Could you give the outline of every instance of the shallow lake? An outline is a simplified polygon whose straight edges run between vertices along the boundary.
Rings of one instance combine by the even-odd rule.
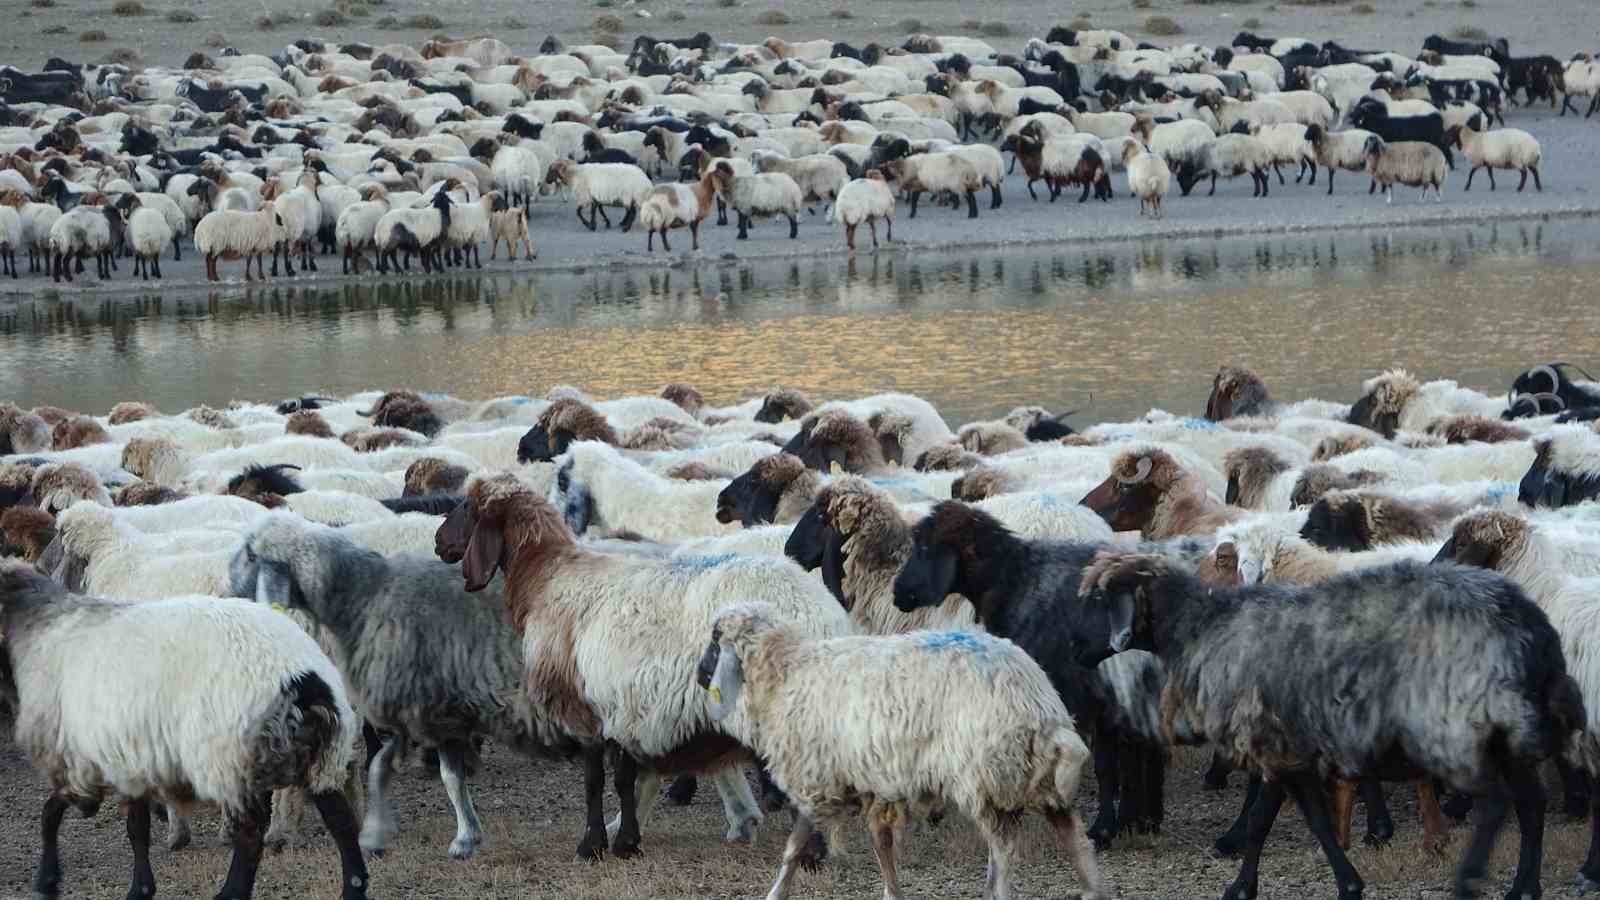
[[[917,393],[935,403],[953,424],[1032,402],[1058,409],[1089,406],[1079,421],[1128,418],[1153,407],[1198,414],[1219,363],[1247,364],[1261,373],[1276,396],[1353,400],[1361,380],[1390,365],[1498,390],[1523,367],[1555,358],[1590,364],[1600,349],[1600,221],[1572,220],[1208,240],[1156,241],[960,254],[925,252],[795,261],[720,263],[677,269],[619,269],[203,292],[127,292],[120,295],[27,300],[0,306],[0,399],[103,413],[118,400],[143,399],[169,411],[235,399],[272,400],[298,393],[403,387],[480,399],[574,383],[600,398],[651,391],[672,380],[692,383],[713,403],[732,402],[783,384],[802,387],[819,396],[853,396],[889,390]]]

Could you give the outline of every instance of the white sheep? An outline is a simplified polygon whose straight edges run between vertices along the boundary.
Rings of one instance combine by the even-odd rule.
[[[1211,184],[1208,196],[1214,195],[1217,177],[1230,179],[1247,173],[1252,179],[1252,196],[1267,197],[1270,184],[1266,172],[1273,165],[1274,153],[1263,141],[1252,135],[1229,132],[1218,136],[1204,150],[1197,161],[1180,167],[1178,173],[1180,189],[1186,194],[1200,181],[1209,176]]]
[[[15,267],[15,249],[21,246],[27,246],[21,217],[17,211],[9,206],[0,206],[0,274],[10,274],[14,279],[18,277]]]
[[[1159,219],[1162,215],[1162,203],[1170,187],[1171,173],[1166,160],[1161,156],[1146,150],[1135,142],[1124,147],[1122,159],[1128,183],[1129,192],[1139,199],[1141,217],[1145,214],[1146,204],[1151,207],[1153,216]]]
[[[1371,132],[1360,129],[1349,129],[1335,132],[1313,125],[1306,128],[1305,135],[1314,152],[1314,163],[1322,165],[1326,170],[1329,195],[1333,192],[1333,173],[1337,170],[1358,172],[1366,170],[1368,141],[1377,136]],[[1315,184],[1316,168],[1313,164],[1310,183]]]
[[[264,254],[274,249],[280,242],[284,233],[284,223],[281,216],[272,208],[254,212],[220,209],[207,213],[195,227],[194,238],[196,249],[205,256],[207,279],[214,282],[220,279],[216,266],[219,259],[243,259],[245,263],[244,273],[246,280],[253,280],[250,275],[250,259],[254,257],[258,278],[265,280],[263,261]]]
[[[915,217],[919,198],[922,193],[965,195],[967,202],[968,218],[976,218],[978,214],[975,197],[976,191],[983,187],[984,181],[976,166],[963,155],[949,151],[919,154],[887,163],[883,168],[886,177],[899,184],[900,189],[910,194],[910,219]]]
[[[600,163],[580,164],[564,159],[559,159],[551,164],[545,179],[545,184],[560,184],[569,188],[573,195],[578,219],[592,232],[597,229],[596,214],[611,228],[611,223],[603,207],[618,206],[626,210],[620,228],[625,232],[630,229],[642,203],[649,196],[652,186],[648,177],[638,166],[622,163]],[[585,219],[583,211],[588,208],[590,217]]]
[[[114,241],[120,233],[122,222],[119,214],[111,207],[78,206],[67,212],[54,222],[50,230],[50,245],[55,257],[52,273],[52,281],[72,280],[72,263],[76,263],[78,273],[83,271],[82,257],[93,255],[96,260],[98,277],[103,280],[110,278],[114,265],[113,255]]]
[[[738,240],[748,239],[748,228],[754,218],[781,215],[789,221],[791,240],[798,236],[798,213],[805,203],[801,188],[789,175],[778,172],[737,175],[727,160],[718,160],[709,173],[718,193],[738,215]]]
[[[823,202],[825,212],[835,201],[839,192],[849,179],[845,166],[838,158],[826,153],[820,153],[789,158],[765,151],[757,151],[751,155],[751,161],[756,171],[764,173],[777,172],[790,176],[800,188],[803,199],[808,203]]]
[[[596,529],[633,531],[650,540],[669,542],[729,533],[735,527],[717,522],[717,495],[726,483],[719,481],[680,481],[656,475],[612,446],[591,440],[571,444],[564,460],[559,462],[557,480],[550,498],[567,517],[568,524],[581,531],[585,524]],[[588,521],[573,521],[580,515]]]
[[[1421,188],[1421,198],[1425,201],[1428,188],[1433,187],[1437,202],[1442,202],[1442,188],[1447,177],[1448,167],[1443,152],[1437,146],[1419,141],[1385,142],[1376,136],[1368,140],[1364,152],[1375,184],[1382,189],[1389,204],[1393,201],[1393,183],[1398,183]]]
[[[234,846],[234,860],[219,896],[250,897],[271,809],[269,791],[287,788],[308,788],[342,856],[342,896],[350,900],[366,897],[367,875],[349,805],[341,792],[358,725],[337,670],[312,639],[287,618],[261,605],[206,596],[133,603],[70,595],[25,566],[0,567],[0,630],[4,630],[16,698],[15,739],[52,787],[44,806],[43,852],[34,888],[40,896],[57,896],[61,873],[56,834],[67,807],[91,810],[107,798],[124,803],[135,859],[130,896],[150,897],[156,888],[148,857],[150,802],[158,801],[183,814],[201,802],[220,805]]]
[[[375,236],[378,223],[390,209],[387,190],[380,185],[374,184],[363,188],[360,200],[345,207],[336,218],[335,232],[336,242],[342,253],[344,274],[349,274],[352,268],[358,275],[367,250],[377,251]]]
[[[884,180],[881,172],[872,169],[864,178],[851,180],[840,191],[829,216],[829,221],[844,225],[848,250],[855,251],[854,236],[856,228],[863,222],[869,225],[874,248],[879,247],[876,232],[876,223],[880,218],[886,222],[886,240],[893,242],[892,225],[895,208],[895,197]]]
[[[1453,132],[1454,139],[1472,165],[1464,190],[1470,190],[1473,176],[1481,168],[1486,170],[1491,184],[1491,191],[1495,190],[1494,169],[1498,168],[1518,171],[1522,174],[1517,191],[1522,192],[1531,173],[1538,191],[1542,191],[1539,168],[1543,153],[1539,143],[1530,133],[1519,129],[1505,128],[1490,132],[1480,132],[1463,125]]]
[[[1110,897],[1072,805],[1088,750],[1045,672],[1025,652],[1007,640],[972,631],[935,631],[883,637],[822,637],[789,623],[789,616],[765,603],[747,603],[724,609],[716,616],[698,672],[711,697],[711,715],[765,759],[774,778],[800,810],[769,898],[785,898],[815,821],[827,827],[854,813],[865,813],[884,881],[884,898],[900,897],[895,851],[903,824],[947,803],[976,823],[990,847],[986,896],[1008,898],[1016,833],[1012,816],[1028,808],[1043,812],[1059,835],[1090,900]],[[869,692],[851,687],[864,682],[874,686]]]
[[[654,237],[659,233],[665,250],[670,251],[667,234],[670,229],[687,226],[691,232],[693,249],[698,251],[698,229],[701,222],[710,212],[714,192],[709,175],[699,182],[691,184],[675,183],[655,187],[640,208],[639,221],[647,233],[647,251],[653,251]]]
[[[396,198],[391,194],[391,209],[378,219],[374,234],[374,241],[378,249],[380,273],[401,268],[400,252],[405,252],[404,267],[409,270],[410,256],[414,253],[420,256],[425,273],[442,267],[441,248],[450,228],[453,201],[447,190],[439,190],[421,206],[400,206]]]
[[[152,269],[156,278],[161,280],[160,257],[163,250],[174,238],[170,224],[162,211],[141,207],[132,211],[128,219],[128,229],[130,244],[136,258],[134,273],[148,280]]]
[[[1280,180],[1280,186],[1286,182],[1279,166],[1284,163],[1297,166],[1297,184],[1303,176],[1306,168],[1315,165],[1315,150],[1306,135],[1310,127],[1296,123],[1279,123],[1281,124],[1253,126],[1251,133],[1259,139],[1273,155],[1272,167]]]

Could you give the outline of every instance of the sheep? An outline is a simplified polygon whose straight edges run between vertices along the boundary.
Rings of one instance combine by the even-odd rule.
[[[1444,499],[1415,502],[1369,490],[1331,491],[1311,505],[1300,535],[1313,545],[1334,550],[1361,551],[1384,545],[1406,542],[1424,542],[1433,540],[1447,528],[1451,520],[1465,511],[1465,505]]]
[[[825,213],[836,202],[838,194],[849,180],[845,165],[837,158],[825,153],[812,154],[791,158],[785,158],[769,151],[757,151],[751,154],[751,162],[757,172],[766,173],[782,173],[791,177],[800,188],[805,202],[823,202]]]
[[[798,212],[805,202],[800,187],[789,175],[778,172],[746,175],[737,175],[727,160],[718,160],[711,169],[710,177],[718,193],[739,216],[739,240],[748,240],[748,228],[753,218],[779,214],[788,219],[790,226],[789,238],[794,239],[798,236]]]
[[[18,506],[4,510],[0,515],[0,556],[15,555],[30,563],[38,562],[55,538],[56,530],[53,517],[45,511],[31,507]]]
[[[1044,145],[1040,162],[1041,172],[1049,183],[1052,203],[1059,197],[1062,186],[1081,185],[1083,189],[1078,202],[1086,202],[1092,188],[1098,199],[1107,200],[1111,198],[1109,171],[1097,139],[1090,136],[1069,135],[1050,139]]]
[[[50,451],[52,444],[52,428],[44,419],[34,413],[26,412],[9,403],[0,403],[0,457],[13,454],[29,454]]]
[[[983,187],[983,180],[975,165],[963,156],[950,152],[933,152],[887,162],[880,168],[887,180],[897,183],[902,190],[910,194],[910,217],[914,218],[922,192],[964,194],[967,200],[968,218],[977,218],[976,191]]]
[[[1394,369],[1371,378],[1362,385],[1362,396],[1350,409],[1347,422],[1374,430],[1387,439],[1393,439],[1398,431],[1422,432],[1437,419],[1460,414],[1470,414],[1497,417],[1505,407],[1502,401],[1460,387],[1453,381],[1445,380],[1422,383],[1403,369]]]
[[[1315,151],[1310,183],[1314,184],[1316,175],[1316,164],[1321,164],[1327,172],[1328,194],[1333,194],[1333,174],[1335,170],[1364,171],[1367,167],[1367,148],[1371,139],[1377,136],[1371,132],[1360,129],[1349,129],[1337,132],[1328,131],[1320,126],[1314,125],[1306,128],[1306,139]]]
[[[152,268],[156,278],[161,280],[160,255],[166,245],[173,240],[172,230],[162,212],[154,209],[140,208],[133,211],[127,221],[131,247],[136,257],[134,273],[148,280]]]
[[[1218,175],[1229,179],[1247,173],[1252,179],[1253,188],[1252,196],[1267,197],[1269,183],[1266,170],[1274,164],[1275,152],[1262,140],[1250,134],[1227,133],[1219,136],[1204,148],[1196,158],[1181,165],[1176,173],[1181,192],[1186,196],[1196,183],[1209,176],[1212,183],[1208,196],[1214,195]]]
[[[1286,183],[1279,164],[1288,163],[1298,167],[1297,184],[1308,167],[1315,167],[1315,151],[1307,136],[1310,127],[1296,123],[1281,123],[1279,124],[1254,126],[1252,132],[1273,154],[1273,167],[1282,185]]]
[[[1161,218],[1163,200],[1170,187],[1171,173],[1167,163],[1161,156],[1146,150],[1136,143],[1131,143],[1124,147],[1122,158],[1126,173],[1129,192],[1139,199],[1141,217],[1145,214],[1146,205],[1150,205],[1154,218]]]
[[[73,274],[71,264],[75,262],[78,273],[84,272],[83,257],[93,255],[96,260],[98,277],[103,280],[108,279],[115,268],[114,255],[120,248],[123,232],[123,224],[120,214],[112,207],[79,206],[63,214],[50,228],[49,237],[51,249],[55,256],[51,280],[71,282]]]
[[[766,524],[795,523],[811,506],[814,498],[822,486],[822,476],[791,453],[778,453],[758,461],[718,492],[715,503],[715,519],[726,525],[737,521],[745,528]]]
[[[338,652],[343,674],[370,724],[393,734],[370,764],[368,813],[359,838],[362,849],[381,853],[396,830],[387,792],[389,762],[408,742],[439,750],[441,774],[459,825],[448,855],[459,860],[471,857],[484,840],[464,777],[476,767],[475,737],[488,735],[524,753],[556,755],[576,749],[518,689],[525,677],[516,635],[500,613],[498,597],[467,598],[454,568],[422,556],[383,557],[359,547],[337,530],[307,523],[286,512],[269,513],[230,554],[228,591],[234,596],[281,605],[305,615],[329,636]]]
[[[654,188],[640,209],[640,220],[647,233],[647,252],[653,252],[653,239],[659,232],[665,250],[671,252],[666,233],[672,228],[686,226],[691,230],[692,250],[698,251],[698,227],[711,210],[715,189],[712,177],[709,173],[693,184],[670,184]]]
[[[626,210],[621,226],[623,233],[630,229],[641,205],[651,192],[652,186],[644,172],[635,165],[610,163],[600,164],[580,164],[559,158],[551,164],[545,179],[545,184],[563,184],[572,190],[578,219],[590,232],[598,229],[594,217],[598,214],[610,229],[611,223],[604,210],[605,206],[620,206]],[[584,218],[584,209],[589,208],[589,219]]]
[[[1591,117],[1600,106],[1600,62],[1596,62],[1587,53],[1580,58],[1576,58],[1569,62],[1561,74],[1558,83],[1563,91],[1563,100],[1559,115],[1563,117],[1570,108],[1576,115],[1577,109],[1571,105],[1572,98],[1576,96],[1592,98],[1585,118]]]
[[[388,192],[382,185],[372,184],[363,187],[360,200],[347,206],[338,214],[335,225],[336,242],[342,253],[342,270],[348,275],[352,267],[358,275],[366,250],[378,251],[375,239],[378,223],[390,209]]]
[[[43,845],[33,885],[36,897],[58,896],[62,874],[56,835],[68,806],[91,815],[108,796],[123,804],[135,861],[128,896],[153,897],[156,886],[149,859],[149,819],[152,800],[182,812],[202,802],[220,805],[233,848],[233,862],[218,897],[243,898],[252,895],[274,788],[308,788],[341,857],[341,897],[351,900],[367,897],[367,874],[348,801],[340,791],[357,724],[337,670],[307,635],[283,615],[252,604],[201,596],[135,603],[72,595],[24,565],[0,564],[0,630],[6,634],[7,667],[16,703],[15,738],[52,787],[43,807]],[[101,664],[119,673],[113,682],[102,677]]]
[[[8,274],[14,279],[18,277],[16,270],[15,253],[16,248],[27,244],[21,217],[17,211],[9,206],[0,206],[0,275]]]
[[[1576,426],[1558,426],[1549,433],[1536,438],[1533,443],[1535,458],[1519,483],[1518,500],[1529,507],[1558,508],[1600,498],[1600,438],[1587,428]]]
[[[580,853],[597,854],[608,840],[598,808],[603,766],[602,737],[621,746],[617,779],[623,806],[610,851],[621,857],[639,852],[639,809],[651,810],[661,774],[695,769],[724,773],[741,752],[734,736],[710,720],[708,707],[693,686],[694,650],[718,611],[737,598],[767,601],[809,635],[829,637],[850,633],[849,620],[823,587],[789,561],[768,557],[721,556],[663,560],[583,549],[563,524],[561,514],[509,474],[473,482],[464,501],[440,527],[435,553],[449,564],[459,563],[467,591],[480,592],[504,568],[506,609],[523,640],[526,658],[541,660],[524,682],[530,699],[568,733],[584,744],[590,818]],[[729,839],[750,838],[760,817],[743,777],[719,775],[730,820]],[[624,788],[640,769],[646,776],[638,794]]]
[[[513,207],[492,210],[490,217],[491,261],[496,258],[498,247],[501,242],[505,242],[508,248],[508,259],[514,259],[517,246],[521,245],[524,251],[524,259],[530,261],[537,259],[537,254],[529,234],[526,209]]]
[[[571,444],[565,451],[565,461],[560,463],[551,491],[551,502],[556,503],[574,531],[581,534],[588,528],[632,531],[650,540],[669,542],[728,533],[731,520],[718,517],[720,485],[715,482],[679,481],[657,475],[624,456],[615,448],[599,442],[585,441]]]
[[[425,272],[442,270],[442,248],[449,234],[454,203],[448,190],[438,190],[424,207],[392,208],[378,219],[374,234],[374,242],[377,247],[380,273],[392,268],[398,271],[402,266],[397,254],[405,252],[405,268],[409,270],[409,258],[414,253],[419,255]]]
[[[769,763],[775,779],[800,809],[770,896],[784,898],[816,822],[826,826],[852,812],[865,813],[883,878],[885,899],[901,897],[894,850],[904,821],[925,816],[934,803],[949,803],[974,820],[990,846],[987,894],[1009,898],[1014,816],[1026,808],[1041,810],[1059,835],[1090,900],[1110,897],[1071,805],[1087,750],[1070,716],[1038,665],[1011,642],[970,632],[933,632],[895,637],[818,637],[792,624],[769,604],[751,603],[724,609],[713,619],[709,643],[697,667],[697,681],[708,689],[714,718],[737,723],[731,727]],[[971,703],[972,715],[926,716],[911,711],[951,703]],[[865,676],[877,687],[870,694],[840,690],[846,679]],[[982,758],[989,763],[974,769],[970,760]]]
[[[863,222],[868,223],[874,246],[877,250],[876,222],[881,218],[886,223],[886,241],[893,242],[892,227],[896,201],[880,171],[871,169],[863,178],[851,180],[840,189],[829,215],[829,222],[843,224],[848,250],[855,252],[854,235],[857,227]]]
[[[1260,587],[1218,590],[1159,557],[1110,552],[1097,557],[1083,574],[1080,592],[1086,613],[1107,617],[1102,654],[1138,648],[1156,653],[1169,672],[1164,707],[1166,730],[1196,731],[1265,773],[1260,799],[1251,812],[1245,861],[1227,896],[1255,897],[1261,845],[1286,795],[1293,795],[1330,862],[1342,896],[1360,896],[1361,880],[1337,844],[1323,793],[1326,774],[1354,780],[1402,765],[1476,794],[1485,806],[1456,877],[1457,894],[1472,895],[1506,811],[1507,784],[1520,821],[1536,838],[1524,841],[1511,896],[1539,896],[1539,860],[1544,804],[1535,764],[1561,750],[1572,731],[1585,725],[1584,699],[1566,670],[1556,629],[1518,587],[1498,576],[1455,566],[1402,563],[1346,575],[1304,588]],[[1419,656],[1419,642],[1441,648]]]
[[[1531,172],[1538,191],[1542,191],[1539,169],[1542,153],[1539,142],[1524,130],[1504,128],[1491,132],[1479,132],[1470,127],[1462,126],[1450,130],[1446,135],[1446,139],[1461,149],[1472,166],[1464,190],[1470,190],[1472,179],[1479,167],[1487,171],[1492,191],[1496,188],[1493,173],[1495,168],[1518,170],[1521,174],[1518,191],[1522,191]]]
[[[1443,116],[1430,106],[1426,106],[1431,111],[1416,115],[1402,115],[1380,101],[1367,102],[1363,101],[1350,113],[1350,121],[1356,128],[1370,131],[1382,142],[1426,143],[1435,147],[1441,152],[1444,161],[1449,168],[1454,168],[1453,157],[1444,136]],[[1362,153],[1370,157],[1371,141]]]
[[[1100,515],[1116,531],[1139,530],[1147,540],[1158,540],[1188,534],[1205,534],[1239,518],[1243,511],[1216,502],[1198,476],[1188,472],[1164,450],[1153,448],[1136,448],[1119,454],[1113,462],[1110,475],[1081,500],[1083,504]]]
[[[245,279],[250,282],[250,260],[255,258],[258,278],[265,280],[263,256],[283,240],[285,226],[281,215],[273,208],[252,212],[225,210],[215,210],[206,214],[195,227],[194,238],[196,249],[205,256],[207,281],[215,282],[220,279],[217,269],[218,259],[243,259]]]
[[[316,172],[308,169],[302,173],[299,183],[291,190],[283,191],[281,182],[271,182],[263,187],[263,200],[269,200],[284,224],[280,245],[274,248],[272,275],[276,277],[280,250],[284,260],[285,274],[294,276],[289,254],[298,246],[303,269],[316,270],[313,244],[321,227],[322,205],[317,192],[319,183]]]

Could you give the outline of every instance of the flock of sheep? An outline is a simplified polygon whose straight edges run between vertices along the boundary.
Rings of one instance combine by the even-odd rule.
[[[124,803],[135,862],[129,896],[151,897],[150,817],[164,810],[170,847],[188,842],[187,813],[199,803],[221,807],[235,854],[219,898],[249,898],[263,849],[289,839],[309,795],[341,855],[344,900],[367,896],[366,854],[384,850],[398,827],[389,788],[394,762],[412,745],[433,753],[458,825],[448,855],[470,858],[485,840],[468,781],[486,740],[539,760],[577,758],[584,769],[583,858],[639,854],[666,778],[680,801],[707,777],[723,799],[729,842],[752,838],[767,808],[790,807],[795,822],[770,896],[786,897],[797,869],[824,863],[828,826],[864,818],[890,899],[900,897],[895,853],[908,823],[959,812],[989,843],[985,898],[1008,898],[1021,813],[1039,811],[1054,828],[1088,898],[1114,896],[1094,856],[1127,831],[1160,831],[1164,775],[1173,745],[1210,744],[1216,785],[1237,765],[1252,774],[1243,809],[1216,847],[1245,857],[1228,897],[1254,897],[1262,844],[1283,801],[1292,797],[1325,850],[1343,898],[1361,897],[1364,883],[1347,858],[1352,797],[1367,799],[1369,841],[1394,839],[1379,779],[1415,782],[1428,846],[1476,806],[1455,895],[1475,897],[1499,826],[1514,806],[1523,836],[1511,897],[1539,897],[1546,760],[1561,772],[1564,805],[1600,824],[1600,670],[1594,662],[1594,578],[1600,575],[1600,385],[1560,362],[1522,373],[1504,396],[1390,370],[1363,383],[1353,402],[1278,401],[1249,369],[1222,367],[1199,417],[1159,411],[1078,431],[1037,405],[953,429],[926,400],[898,393],[819,403],[792,387],[719,408],[690,386],[600,402],[571,387],[477,402],[407,390],[169,412],[127,401],[103,416],[0,403],[0,550],[0,679],[12,738],[49,783],[34,896],[58,897],[63,877],[55,837],[66,809]],[[1087,764],[1099,791],[1096,818],[1085,826],[1073,808]],[[1600,887],[1600,841],[1577,876],[1580,888]],[[610,759],[620,810],[608,822],[603,798]],[[365,775],[365,814],[352,799]],[[758,771],[762,804],[744,773]]]
[[[1111,172],[1122,172],[1141,209],[1159,217],[1174,176],[1185,196],[1199,182],[1248,175],[1260,197],[1284,163],[1308,174],[1363,171],[1390,197],[1396,183],[1441,192],[1457,148],[1469,163],[1467,189],[1479,169],[1513,171],[1542,191],[1540,144],[1524,130],[1502,127],[1508,105],[1600,103],[1600,64],[1590,58],[1512,57],[1506,39],[1464,43],[1431,36],[1418,55],[1240,33],[1228,47],[1146,45],[1115,31],[1054,29],[1013,56],[973,37],[913,35],[896,47],[814,41],[719,44],[707,33],[667,41],[640,35],[628,53],[547,39],[536,55],[520,56],[494,37],[378,47],[301,39],[274,56],[195,53],[177,70],[51,61],[37,74],[0,66],[0,274],[18,275],[15,255],[25,250],[31,271],[70,281],[93,255],[100,279],[110,278],[120,255],[135,256],[135,276],[160,278],[160,257],[170,244],[175,261],[190,236],[214,281],[219,260],[244,259],[246,279],[295,268],[317,269],[316,256],[339,252],[346,273],[373,257],[379,270],[478,265],[480,243],[533,257],[529,228],[536,197],[564,191],[591,232],[618,207],[623,231],[637,223],[667,250],[671,230],[688,227],[696,250],[701,222],[735,211],[740,240],[756,218],[783,217],[794,239],[802,213],[824,207],[853,251],[859,225],[890,237],[899,197],[914,218],[924,192],[978,217],[977,194],[987,189],[998,208],[1008,168],[1023,167],[1030,196],[1041,179],[1054,198],[1069,185],[1111,200]],[[554,214],[536,218],[540,228],[557,226]]]

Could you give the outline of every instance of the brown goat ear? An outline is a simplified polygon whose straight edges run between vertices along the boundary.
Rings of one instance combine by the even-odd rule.
[[[466,589],[470,592],[480,591],[487,586],[500,566],[504,542],[503,534],[498,524],[478,518],[468,543],[463,563],[463,573]]]

